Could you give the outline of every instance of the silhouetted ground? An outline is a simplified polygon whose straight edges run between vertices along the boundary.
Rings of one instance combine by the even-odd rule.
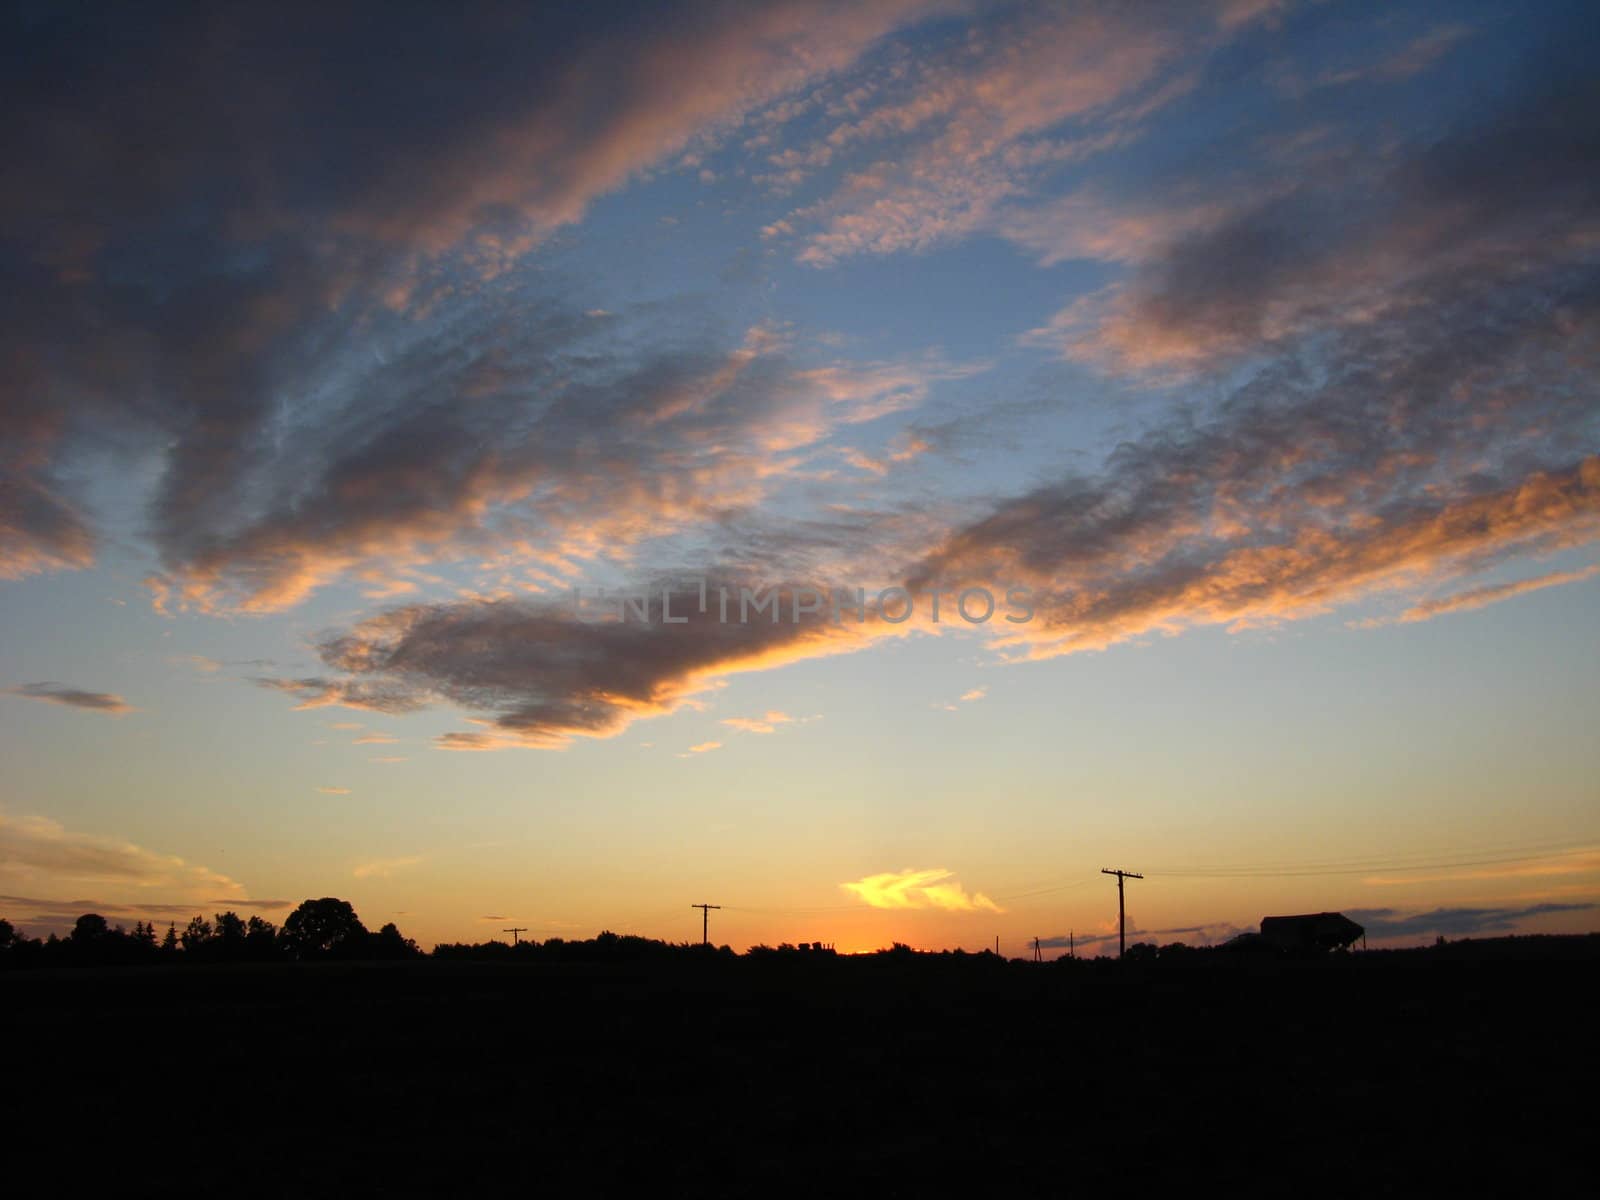
[[[1593,1180],[1594,978],[1600,939],[1539,939],[1305,963],[1204,957],[1186,964],[1003,964],[987,956],[685,958],[634,965],[411,962],[28,971],[0,975],[6,1011],[7,1174],[41,1164],[51,1192],[141,1194],[345,1195],[554,1191],[564,1194],[1058,1194],[1104,1184],[1136,1194],[1154,1187],[1395,1194],[1455,1188],[1568,1193]]]

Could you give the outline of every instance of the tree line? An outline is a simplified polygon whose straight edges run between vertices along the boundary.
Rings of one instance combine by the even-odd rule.
[[[131,931],[97,913],[82,914],[65,937],[30,938],[0,917],[0,966],[21,969],[33,967],[131,965],[176,962],[230,963],[317,960],[373,960],[414,958],[422,954],[416,943],[388,922],[375,932],[367,929],[348,900],[327,897],[306,900],[290,913],[281,928],[260,916],[241,917],[233,911],[216,913],[211,921],[197,914],[181,930],[174,921],[160,934],[153,922],[136,921]]]

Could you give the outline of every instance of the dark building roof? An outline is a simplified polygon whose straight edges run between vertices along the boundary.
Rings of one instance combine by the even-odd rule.
[[[1364,936],[1364,928],[1341,913],[1324,911],[1324,913],[1263,917],[1260,924],[1260,933],[1263,940],[1276,947],[1287,950],[1329,950],[1346,948]]]

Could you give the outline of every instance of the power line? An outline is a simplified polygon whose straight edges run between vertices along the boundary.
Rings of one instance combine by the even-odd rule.
[[[1457,867],[1503,866],[1509,862],[1532,862],[1548,858],[1568,858],[1600,849],[1594,837],[1586,840],[1536,843],[1519,846],[1487,846],[1481,850],[1465,850],[1443,856],[1422,851],[1383,858],[1314,859],[1302,862],[1263,862],[1259,864],[1226,864],[1188,869],[1155,869],[1149,874],[1188,878],[1290,877],[1294,875],[1356,875],[1369,870],[1444,870]]]
[[[529,927],[511,927],[502,930],[502,932],[511,932],[513,935],[513,942],[514,946],[519,944],[519,936],[521,932],[526,932]]]
[[[1575,856],[1596,851],[1593,842],[1576,848],[1528,853],[1500,854],[1489,853],[1486,857],[1457,856],[1443,859],[1424,860],[1417,857],[1359,862],[1344,860],[1353,865],[1286,864],[1282,866],[1238,866],[1176,870],[1154,870],[1149,873],[1155,877],[1204,879],[1269,878],[1287,878],[1368,874],[1385,871],[1429,871],[1481,866],[1507,865]]]

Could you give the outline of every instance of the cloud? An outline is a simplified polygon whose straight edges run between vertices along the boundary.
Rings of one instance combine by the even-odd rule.
[[[1351,152],[1345,129],[1249,129],[1254,161],[1216,169],[1157,162],[1135,188],[1124,175],[1024,204],[1014,190],[1133,136],[1196,80],[1190,67],[1242,27],[1235,6],[1132,19],[1119,8],[1015,11],[957,33],[915,65],[891,47],[842,93],[812,88],[735,103],[717,137],[747,114],[788,172],[865,159],[822,208],[784,223],[822,256],[913,249],[989,227],[1050,261],[1089,256],[1109,265],[1107,285],[1034,331],[1033,342],[1136,384],[1183,382],[1166,413],[1127,435],[1098,468],[1055,469],[1018,494],[795,514],[786,502],[844,462],[869,475],[933,436],[888,435],[877,457],[837,442],[980,368],[927,355],[858,363],[821,352],[775,324],[728,331],[661,302],[603,308],[548,282],[463,261],[405,276],[398,306],[322,296],[320,266],[307,265],[317,333],[280,324],[296,263],[277,263],[285,289],[192,295],[172,338],[218,348],[196,394],[234,396],[235,368],[249,361],[256,392],[304,400],[182,407],[153,421],[167,480],[156,504],[165,603],[274,610],[347,573],[375,590],[426,558],[475,560],[484,579],[476,594],[388,609],[321,643],[318,673],[258,680],[310,708],[333,705],[397,714],[449,703],[470,716],[436,744],[454,751],[561,745],[672,711],[725,675],[864,647],[893,632],[880,624],[728,627],[697,618],[674,629],[577,620],[544,599],[602,557],[639,580],[658,580],[671,534],[749,577],[793,578],[846,561],[912,586],[1028,584],[1039,598],[1034,622],[986,630],[1004,654],[1052,655],[1213,624],[1235,629],[1301,619],[1377,598],[1408,602],[1518,560],[1587,545],[1600,529],[1600,417],[1591,386],[1600,340],[1600,209],[1589,164],[1600,123],[1588,76],[1562,68],[1487,94],[1455,122]],[[406,221],[371,220],[350,188],[351,237],[390,246]],[[804,111],[821,123],[815,142],[779,149],[779,129]],[[1304,133],[1315,153],[1302,174],[1274,157]],[[862,33],[827,63],[856,63],[877,35]],[[382,271],[361,262],[343,296],[360,295]],[[431,209],[415,230],[454,228]],[[225,300],[257,316],[234,329]],[[381,203],[430,207],[427,195]],[[899,9],[872,28],[916,17]]]
[[[291,679],[259,677],[252,681],[258,686],[292,695],[300,700],[297,710],[336,706],[393,714],[415,711],[425,705],[425,699],[402,687],[346,680],[342,681],[315,677]]]
[[[869,607],[866,620],[857,624],[847,615],[836,625],[825,611],[792,616],[797,601],[810,601],[801,588],[742,581],[753,597],[776,598],[783,620],[771,620],[772,606],[742,622],[736,619],[741,583],[726,575],[709,580],[707,612],[698,611],[699,588],[665,581],[646,590],[653,598],[648,620],[578,616],[571,604],[537,600],[495,600],[401,607],[372,618],[319,644],[321,658],[339,676],[261,682],[300,697],[302,708],[335,703],[399,713],[442,702],[493,716],[472,719],[479,729],[450,732],[437,740],[442,749],[479,751],[521,746],[561,747],[576,736],[610,737],[638,719],[673,712],[721,678],[812,657],[855,651],[882,637],[905,636],[921,625],[883,623]],[[659,599],[663,587],[671,596],[671,608],[684,622],[664,624]],[[725,622],[718,610],[718,587],[727,587],[732,609]]]
[[[349,364],[346,387],[288,429],[259,424],[240,431],[242,463],[205,496],[204,504],[164,527],[165,569],[149,581],[162,609],[235,607],[258,612],[286,608],[343,575],[387,580],[424,562],[478,559],[523,588],[566,580],[576,563],[600,554],[623,555],[643,541],[718,522],[755,507],[803,471],[807,455],[834,432],[919,404],[934,383],[978,370],[932,358],[860,363],[824,358],[778,331],[758,326],[733,339],[696,323],[686,307],[669,322],[649,311],[592,319],[546,296],[515,294],[528,285],[506,283],[493,296],[447,302],[434,322],[371,335],[388,346],[382,361]]]
[[[982,893],[968,893],[950,871],[942,868],[910,869],[867,876],[857,881],[839,885],[871,907],[896,910],[933,909],[956,912],[984,911],[998,913],[1006,911]]]
[[[777,726],[794,722],[795,718],[779,710],[771,710],[759,718],[732,717],[723,719],[721,723],[742,732],[758,734],[770,734],[776,732]]]
[[[1040,620],[1009,638],[1037,656],[1100,648],[1151,632],[1174,633],[1190,627],[1221,624],[1236,628],[1313,616],[1369,595],[1492,564],[1514,555],[1579,545],[1600,536],[1600,456],[1556,472],[1534,472],[1499,489],[1447,499],[1418,494],[1384,511],[1353,511],[1343,529],[1320,522],[1284,523],[1265,513],[1230,536],[1218,536],[1202,510],[1173,513],[1155,496],[1150,511],[1096,511],[1093,487],[1041,490],[963,532],[921,568],[915,579],[952,586],[962,581],[996,577],[1029,582],[1041,590]]]
[[[1390,592],[1409,597],[1522,558],[1583,546],[1600,534],[1600,411],[1593,402],[1592,365],[1600,347],[1600,201],[1588,165],[1600,128],[1593,78],[1552,69],[1552,78],[1525,83],[1493,110],[1478,110],[1443,139],[1327,166],[1324,183],[1275,189],[1223,217],[1140,247],[1133,278],[1075,304],[1055,331],[1065,352],[1110,372],[1187,384],[1171,416],[1117,446],[1098,474],[1071,473],[999,503],[956,530],[909,575],[914,583],[1011,580],[1038,589],[1040,619],[1012,635],[1033,656],[1099,648],[1132,638],[1218,624],[1234,628],[1299,619]],[[1415,620],[1452,610],[1422,602],[1410,611]],[[1511,593],[1471,592],[1467,605]]]
[[[371,733],[354,739],[353,745],[367,745],[396,744],[401,740],[392,736],[383,734]]]
[[[243,887],[229,877],[174,856],[158,854],[126,841],[100,835],[75,832],[46,817],[0,815],[0,877],[39,881],[117,885],[134,894],[155,891],[211,896],[228,892],[243,893]]]
[[[351,794],[351,789],[342,787],[326,786],[320,786],[315,789],[320,793],[328,795],[337,795],[341,796]]]
[[[1360,622],[1361,627],[1375,627],[1381,625],[1425,621],[1441,615],[1478,609],[1534,591],[1586,580],[1600,573],[1600,566],[1592,566],[1580,570],[1548,573],[1540,576],[1499,584],[1476,587],[1413,605],[1394,618],[1372,618]]]
[[[1592,910],[1600,906],[1594,903],[1559,903],[1549,902],[1520,907],[1464,907],[1442,908],[1406,915],[1391,908],[1347,910],[1346,915],[1364,927],[1369,939],[1413,938],[1434,935],[1453,937],[1512,932],[1531,919],[1548,915]]]
[[[961,702],[971,702],[983,699],[987,694],[987,687],[978,687],[969,690],[960,697]]]
[[[1287,94],[1299,98],[1315,88],[1348,86],[1352,84],[1374,82],[1393,82],[1407,79],[1428,69],[1458,44],[1474,34],[1472,28],[1459,24],[1447,24],[1434,27],[1415,37],[1393,52],[1375,60],[1353,62],[1347,66],[1327,69],[1308,81],[1295,74],[1280,72],[1273,78],[1276,85]]]
[[[496,439],[516,462],[470,450],[481,432],[518,410],[502,398],[499,415],[464,411],[505,391],[508,364],[527,367],[566,344],[563,369],[580,365],[574,329],[606,327],[607,318],[508,311],[502,297],[476,307],[472,297],[595,201],[852,63],[880,37],[931,9],[913,0],[785,0],[759,5],[657,1],[618,15],[489,3],[468,13],[394,21],[380,4],[357,4],[291,28],[251,5],[222,5],[203,21],[97,5],[93,20],[48,13],[11,33],[35,69],[0,80],[0,104],[20,117],[0,130],[0,154],[22,172],[0,203],[0,360],[6,364],[0,443],[0,577],[88,566],[99,538],[72,481],[108,457],[160,468],[149,519],[164,565],[151,584],[167,603],[277,608],[365,560],[419,556],[477,526],[486,506],[526,496],[560,452],[538,453],[549,432]],[[466,370],[455,397],[440,394],[452,362]],[[430,471],[407,446],[428,442],[441,457]],[[546,394],[549,383],[529,378],[522,398]],[[528,334],[510,338],[495,309]],[[556,406],[568,419],[583,410],[578,399]]]
[[[690,754],[701,754],[710,752],[721,748],[723,743],[715,741],[709,741],[692,745],[687,752]]]
[[[1582,307],[1600,228],[1600,204],[1587,169],[1600,126],[1593,114],[1600,88],[1568,51],[1549,56],[1539,77],[1519,81],[1498,109],[1469,111],[1443,139],[1401,143],[1384,156],[1334,147],[1286,184],[1276,163],[1258,164],[1245,187],[1228,178],[1174,181],[1154,207],[1148,198],[1111,199],[1084,192],[1019,218],[1020,237],[1051,259],[1073,255],[1135,262],[1135,272],[1097,296],[1082,298],[1030,335],[1032,341],[1110,371],[1170,380],[1274,350],[1316,329],[1426,321],[1428,302],[1454,296],[1457,315],[1471,302],[1495,312],[1495,291],[1507,286]],[[1060,219],[1063,249],[1048,250],[1052,215]]]
[[[780,191],[787,191],[823,165],[848,163],[843,182],[831,194],[776,221],[768,229],[769,237],[801,236],[799,261],[821,268],[855,255],[915,252],[1004,226],[1009,208],[1052,172],[1135,138],[1141,121],[1188,89],[1191,77],[1166,71],[1184,54],[1223,35],[1204,10],[1170,7],[1150,14],[1095,4],[1042,7],[1011,12],[923,53],[916,65],[884,80],[884,92],[865,114],[851,114],[808,147],[773,154],[774,173],[763,178]]]
[[[351,872],[356,879],[378,878],[387,878],[396,872],[426,861],[422,856],[403,856],[389,859],[378,860],[358,865]]]
[[[48,702],[70,707],[116,716],[137,710],[115,694],[85,691],[54,682],[38,682],[21,685],[7,690],[9,694]]]

